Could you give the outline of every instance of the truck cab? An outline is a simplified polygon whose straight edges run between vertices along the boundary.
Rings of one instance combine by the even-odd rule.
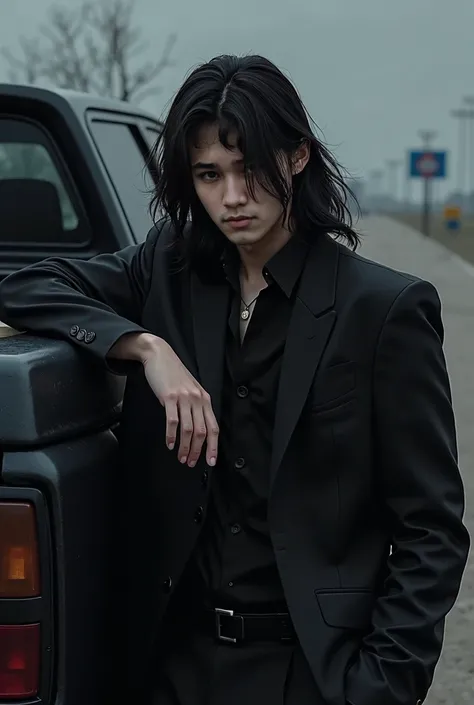
[[[89,257],[100,252],[113,251],[143,240],[152,225],[148,205],[154,181],[150,153],[161,128],[160,122],[150,114],[125,103],[70,91],[55,91],[20,85],[0,84],[0,277],[47,256]]]

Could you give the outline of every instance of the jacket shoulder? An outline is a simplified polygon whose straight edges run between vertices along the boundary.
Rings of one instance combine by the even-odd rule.
[[[169,265],[179,260],[182,252],[182,243],[169,219],[163,218],[157,222],[149,231],[146,238],[146,245],[152,247],[154,251],[154,257],[155,261],[160,260]]]
[[[368,293],[380,294],[384,293],[397,295],[404,289],[414,283],[427,282],[414,274],[399,270],[378,262],[351,250],[341,243],[336,243],[339,250],[339,274],[340,278],[356,285],[356,289],[362,290]]]
[[[168,245],[169,246],[176,242],[176,237],[174,229],[168,218],[162,218],[154,224],[152,228],[148,232],[146,239],[147,242],[151,241],[156,243],[157,249],[166,250]]]
[[[431,310],[440,309],[441,301],[437,288],[432,283],[413,274],[398,270],[370,259],[351,250],[341,243],[336,243],[339,250],[339,259],[336,297],[341,308],[355,306],[359,312],[364,311],[372,317],[385,319],[396,303],[406,308],[413,309],[421,305]]]

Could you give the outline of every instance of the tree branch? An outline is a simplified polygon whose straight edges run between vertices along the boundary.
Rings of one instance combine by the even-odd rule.
[[[95,92],[101,95],[137,101],[157,90],[154,85],[159,75],[174,64],[170,57],[177,38],[173,33],[166,40],[160,59],[156,62],[145,61],[140,63],[140,59],[149,49],[143,37],[142,29],[133,25],[135,0],[84,0],[79,9],[73,10],[60,3],[53,6],[48,14],[47,22],[41,28],[40,38],[21,40],[22,57],[18,58],[5,48],[1,51],[17,81],[19,74],[31,84],[44,78],[63,88],[70,88],[86,92]]]
[[[18,80],[18,76],[22,76],[23,80],[30,84],[36,84],[41,75],[41,65],[42,61],[41,57],[40,44],[38,39],[28,40],[24,38],[20,38],[20,44],[23,55],[22,59],[16,58],[6,47],[0,50],[1,54],[6,60],[10,68],[10,79],[14,81]]]

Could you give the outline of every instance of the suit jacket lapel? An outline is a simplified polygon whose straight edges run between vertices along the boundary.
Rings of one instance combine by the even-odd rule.
[[[230,288],[226,282],[219,284],[208,284],[201,280],[197,273],[193,272],[191,276],[191,297],[193,313],[193,328],[196,357],[199,373],[199,381],[206,391],[210,394],[214,413],[218,421],[220,417],[223,376],[225,357],[225,344]]]
[[[332,239],[327,236],[321,238],[311,249],[303,272],[290,322],[281,370],[276,410],[271,468],[271,478],[274,479],[282,460],[305,403],[314,377],[334,326],[336,318],[334,307],[339,247]]]

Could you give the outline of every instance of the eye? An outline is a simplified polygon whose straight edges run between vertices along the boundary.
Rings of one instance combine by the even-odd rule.
[[[205,182],[213,182],[218,179],[218,175],[216,171],[208,171],[206,172],[201,172],[198,176],[199,179]]]

